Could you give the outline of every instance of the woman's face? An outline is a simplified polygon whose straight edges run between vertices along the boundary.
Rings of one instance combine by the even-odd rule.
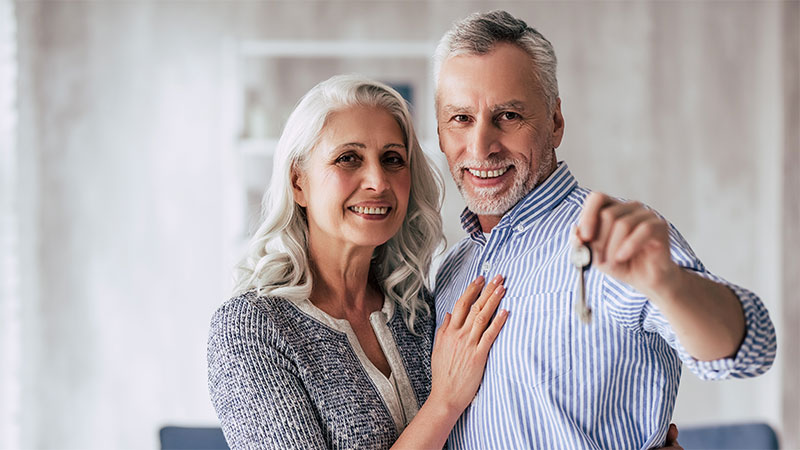
[[[410,172],[404,136],[398,123],[390,113],[379,107],[356,106],[332,113],[323,128],[320,141],[310,154],[304,166],[292,176],[296,203],[306,208],[310,239],[317,245],[321,244],[333,249],[351,246],[374,248],[384,243],[397,233],[406,215],[410,189]]]

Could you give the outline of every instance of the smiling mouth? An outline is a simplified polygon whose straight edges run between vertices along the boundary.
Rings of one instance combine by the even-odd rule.
[[[388,207],[368,207],[356,206],[352,206],[348,208],[352,211],[360,214],[375,215],[384,215],[388,213],[388,211],[392,208]]]
[[[469,173],[474,176],[478,178],[485,179],[496,178],[502,175],[508,171],[510,167],[504,167],[504,168],[493,170],[479,170],[468,168]]]

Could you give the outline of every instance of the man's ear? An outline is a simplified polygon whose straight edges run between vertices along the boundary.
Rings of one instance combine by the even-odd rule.
[[[293,191],[294,200],[299,206],[303,207],[307,207],[307,202],[304,188],[305,184],[305,179],[297,168],[293,166],[290,177]]]
[[[555,106],[552,117],[553,123],[552,143],[554,148],[557,148],[560,144],[562,140],[565,126],[564,118],[561,111],[561,99],[557,97]]]

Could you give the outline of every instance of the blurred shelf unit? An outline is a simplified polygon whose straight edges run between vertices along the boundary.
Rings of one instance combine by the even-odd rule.
[[[240,121],[236,147],[243,157],[271,157],[286,119],[302,95],[319,82],[335,74],[356,72],[385,82],[399,91],[410,103],[420,137],[435,135],[432,117],[433,99],[432,67],[431,62],[436,43],[431,41],[305,40],[244,40],[237,44],[237,61],[239,77],[239,101]]]
[[[278,143],[278,139],[268,138],[240,138],[238,142],[237,146],[240,153],[245,156],[271,157]]]

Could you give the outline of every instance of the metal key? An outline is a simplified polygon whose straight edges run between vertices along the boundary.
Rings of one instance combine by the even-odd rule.
[[[570,257],[570,261],[576,268],[578,272],[578,284],[577,288],[578,300],[575,304],[575,312],[584,323],[590,323],[592,315],[592,311],[588,306],[586,301],[585,282],[585,272],[591,263],[591,252],[590,248],[575,237],[572,243],[573,245]]]

